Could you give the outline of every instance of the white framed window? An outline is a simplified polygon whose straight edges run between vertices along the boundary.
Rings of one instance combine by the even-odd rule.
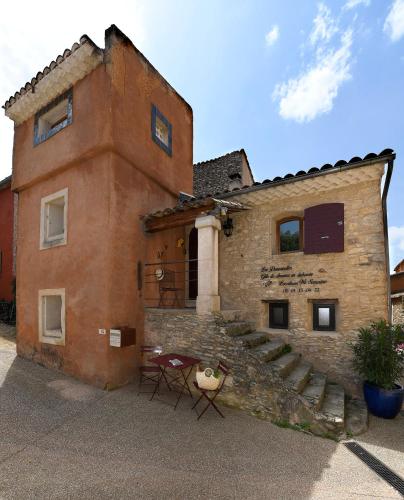
[[[68,190],[67,188],[41,199],[41,217],[40,240],[40,249],[43,249],[67,244],[67,219],[68,197]]]
[[[57,345],[65,345],[65,289],[47,289],[39,291],[39,342]]]

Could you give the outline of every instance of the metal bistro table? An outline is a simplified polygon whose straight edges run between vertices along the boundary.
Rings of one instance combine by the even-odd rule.
[[[190,357],[174,353],[165,354],[149,359],[149,362],[153,363],[159,366],[161,372],[153,393],[150,399],[151,401],[153,399],[159,388],[162,381],[164,380],[170,391],[171,389],[170,382],[178,381],[181,388],[179,392],[179,395],[175,404],[174,409],[176,409],[182,396],[186,390],[193,400],[193,396],[188,383],[188,379],[192,371],[193,366],[200,363],[200,359]],[[167,371],[168,368],[181,372],[176,376],[170,376],[170,381],[169,383],[166,378],[168,374]]]

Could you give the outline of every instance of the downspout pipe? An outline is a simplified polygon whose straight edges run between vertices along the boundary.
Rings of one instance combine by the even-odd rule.
[[[389,249],[388,223],[387,208],[387,197],[392,176],[394,163],[395,155],[389,160],[388,159],[386,177],[383,189],[382,198],[383,225],[384,233],[385,256],[386,264],[387,290],[388,298],[388,321],[391,325],[392,321],[392,314],[391,291],[390,264]]]

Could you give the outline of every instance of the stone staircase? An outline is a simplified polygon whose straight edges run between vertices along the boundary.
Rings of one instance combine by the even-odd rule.
[[[224,322],[220,328],[221,334],[231,338],[235,345],[238,355],[245,354],[249,357],[249,364],[256,374],[260,374],[250,387],[250,392],[260,395],[264,391],[274,394],[268,405],[264,402],[261,406],[265,417],[281,421],[284,426],[290,425],[310,431],[314,434],[332,438],[338,438],[360,434],[367,430],[368,416],[366,406],[363,401],[348,399],[343,387],[328,380],[326,375],[316,371],[310,362],[304,360],[300,354],[295,352],[280,338],[275,338],[266,332],[255,331],[253,326],[245,321]],[[260,413],[249,404],[245,406],[252,413]],[[236,372],[234,390],[240,382]],[[262,396],[256,397],[263,401]],[[279,411],[274,409],[280,407]]]

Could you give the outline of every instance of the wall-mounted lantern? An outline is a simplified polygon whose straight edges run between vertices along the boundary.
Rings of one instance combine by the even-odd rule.
[[[223,230],[226,237],[230,237],[232,235],[233,231],[233,221],[231,218],[227,217],[227,218],[223,223]]]

